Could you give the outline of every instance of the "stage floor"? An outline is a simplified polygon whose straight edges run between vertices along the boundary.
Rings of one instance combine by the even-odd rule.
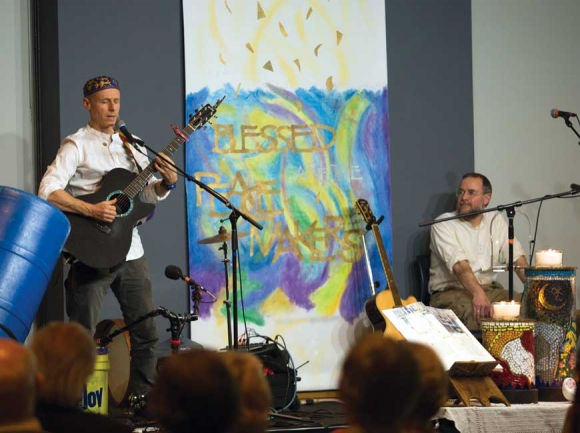
[[[345,416],[343,410],[343,404],[337,401],[324,401],[311,404],[303,404],[296,410],[287,410],[272,415],[266,432],[330,432],[335,429],[347,427]],[[132,427],[133,431],[137,433],[154,432],[163,433],[165,430],[161,428],[158,423],[130,417],[125,410],[114,407],[110,407],[109,415],[121,423]]]
[[[301,404],[297,410],[287,410],[272,416],[267,431],[270,432],[329,432],[335,429],[347,427],[346,420],[343,409],[343,404],[336,401],[324,401],[311,404]]]

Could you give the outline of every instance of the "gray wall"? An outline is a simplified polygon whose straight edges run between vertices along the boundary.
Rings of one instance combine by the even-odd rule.
[[[413,272],[413,261],[416,254],[429,252],[429,228],[418,228],[418,221],[431,220],[445,211],[451,210],[454,204],[453,194],[463,173],[472,171],[474,166],[471,37],[471,2],[459,0],[438,2],[420,0],[386,1],[386,12],[389,100],[393,233],[393,266],[396,280],[402,293],[419,295]]]
[[[415,291],[410,264],[417,253],[426,251],[425,232],[417,227],[417,221],[432,218],[448,208],[450,191],[454,191],[459,175],[473,168],[473,136],[471,70],[471,5],[463,0],[448,0],[444,2],[427,2],[423,0],[387,0],[386,5],[392,176],[393,200],[394,270],[402,295],[406,297]],[[61,0],[48,3],[58,7],[58,63],[46,67],[52,71],[59,69],[60,127],[62,137],[86,123],[87,115],[81,104],[83,83],[89,77],[104,74],[115,75],[122,87],[122,119],[154,148],[162,148],[172,137],[169,123],[184,124],[184,76],[181,0],[100,0],[96,8],[94,0]],[[141,229],[153,281],[155,303],[182,313],[188,309],[186,289],[183,284],[167,280],[163,274],[166,265],[175,264],[186,270],[187,258],[184,186],[181,180],[178,187],[156,211],[154,219]],[[102,311],[102,318],[121,317],[112,295]],[[48,139],[42,145],[45,153],[54,155],[59,143]],[[183,153],[178,151],[174,161],[183,167]],[[167,322],[159,321],[162,336]]]

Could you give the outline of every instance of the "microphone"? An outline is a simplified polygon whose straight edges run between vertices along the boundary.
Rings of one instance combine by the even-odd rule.
[[[170,279],[176,280],[180,279],[184,281],[189,285],[197,289],[201,290],[209,295],[215,300],[218,300],[214,295],[194,280],[184,275],[182,271],[179,267],[172,265],[168,265],[165,269],[165,276]]]
[[[165,276],[170,279],[176,280],[181,279],[187,283],[188,284],[193,286],[197,286],[201,287],[201,285],[196,282],[192,279],[187,276],[183,275],[183,274],[182,270],[178,267],[173,265],[170,265],[165,268]]]
[[[120,131],[130,144],[135,144],[135,143],[143,145],[144,143],[142,140],[134,138],[130,132],[128,130],[124,121],[119,118],[118,118],[115,125],[115,130],[116,128],[119,132]]]
[[[571,189],[575,191],[580,192],[580,185],[578,184],[572,183],[570,186]]]
[[[554,108],[550,112],[551,117],[556,118],[561,117],[565,119],[569,119],[571,117],[578,117],[576,113],[568,112],[559,110]]]

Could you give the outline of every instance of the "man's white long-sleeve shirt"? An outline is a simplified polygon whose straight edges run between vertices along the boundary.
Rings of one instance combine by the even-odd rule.
[[[122,168],[134,172],[138,172],[137,166],[134,159],[130,156],[118,134],[110,135],[96,130],[87,125],[75,133],[66,137],[61,144],[56,157],[45,173],[39,187],[38,196],[43,199],[47,200],[51,193],[57,190],[64,190],[75,197],[93,193],[100,187],[100,182],[105,175],[115,168]],[[136,226],[132,234],[132,242],[126,260],[133,260],[142,257],[145,252]],[[167,197],[168,192],[162,197],[158,197],[154,189],[154,184],[158,180],[152,177],[148,184],[141,193],[140,197],[143,202],[155,204]],[[141,168],[148,166],[150,162],[148,157],[131,148],[131,151]]]

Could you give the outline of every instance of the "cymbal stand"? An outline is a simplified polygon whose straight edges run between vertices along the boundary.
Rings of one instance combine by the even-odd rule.
[[[228,346],[228,350],[232,349],[231,317],[230,316],[231,303],[229,297],[229,279],[228,266],[230,262],[228,258],[228,249],[227,242],[223,242],[221,247],[217,250],[223,250],[224,259],[221,261],[224,263],[225,281],[225,297],[224,304],[226,308],[227,326]]]
[[[231,237],[232,259],[232,271],[233,277],[232,282],[233,304],[233,350],[238,351],[238,304],[237,293],[238,295],[237,286],[238,280],[237,276],[238,262],[238,244],[237,221],[239,215],[234,207],[232,207],[232,211],[229,217],[231,225]]]

